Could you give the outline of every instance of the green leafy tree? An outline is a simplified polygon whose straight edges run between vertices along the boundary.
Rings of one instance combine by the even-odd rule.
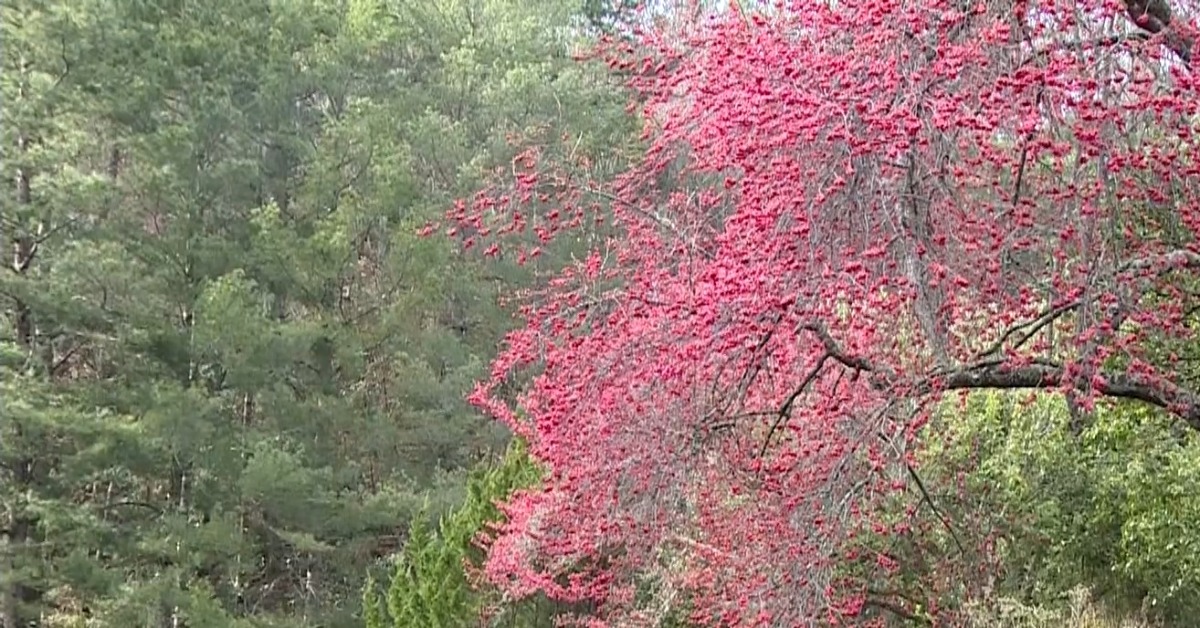
[[[846,564],[863,566],[894,586],[875,590],[876,609],[894,617],[897,610],[916,617],[933,603],[940,608],[986,609],[993,616],[1006,612],[1003,605],[1012,603],[1049,612],[1068,612],[1073,589],[1088,590],[1098,602],[1121,614],[1145,613],[1171,625],[1188,625],[1200,605],[1200,564],[1196,559],[1196,526],[1200,524],[1200,442],[1193,433],[1180,431],[1167,416],[1156,410],[1128,403],[1101,404],[1087,427],[1078,436],[1070,430],[1071,416],[1065,401],[1050,395],[973,394],[963,403],[948,402],[933,427],[938,435],[920,455],[920,484],[892,503],[891,526],[867,531],[849,551],[866,559]],[[881,569],[876,559],[882,555],[892,567]],[[888,569],[898,569],[900,577],[888,577]]]

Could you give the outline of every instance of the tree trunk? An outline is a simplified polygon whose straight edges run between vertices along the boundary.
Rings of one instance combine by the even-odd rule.
[[[9,531],[12,525],[12,518],[11,508],[6,508],[3,524],[3,528],[0,532],[0,628],[17,628],[16,601],[14,593],[15,584],[11,582],[14,564]]]
[[[16,575],[19,555],[28,542],[34,526],[18,503],[6,503],[4,507],[2,526],[0,530],[0,628],[18,628],[22,620],[21,604],[35,602],[38,596],[34,589],[24,586]],[[32,264],[37,252],[37,242],[32,234],[22,228],[22,217],[19,213],[13,221],[18,227],[10,234],[0,234],[0,241],[10,244],[10,270],[18,274],[25,274]],[[14,334],[19,347],[29,355],[34,350],[35,334],[33,314],[29,305],[21,299],[13,298],[12,303]],[[21,495],[29,488],[34,459],[23,457],[5,462],[4,477],[0,478],[11,486],[9,495]],[[18,167],[15,173],[16,206],[27,210],[32,204],[31,174],[25,167]],[[18,134],[16,149],[19,154],[27,152],[31,140],[23,134]],[[25,95],[22,87],[18,92],[19,97]],[[23,59],[19,67],[27,67]],[[19,435],[20,426],[14,426]]]

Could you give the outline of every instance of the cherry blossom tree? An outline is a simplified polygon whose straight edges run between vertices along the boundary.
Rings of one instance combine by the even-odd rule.
[[[548,469],[541,487],[515,495],[504,507],[509,520],[490,538],[486,575],[513,597],[537,592],[598,605],[597,625],[650,625],[656,604],[687,599],[691,620],[705,625],[789,626],[866,621],[862,586],[833,570],[844,539],[870,522],[871,503],[912,487],[914,456],[935,405],[952,391],[1042,389],[1067,396],[1076,425],[1086,425],[1097,403],[1147,403],[1200,430],[1200,396],[1169,346],[1193,337],[1200,265],[1200,168],[1195,157],[1200,84],[1189,67],[1195,35],[1185,0],[979,0],[807,0],[755,12],[737,5],[612,44],[605,58],[627,78],[645,125],[645,152],[635,165],[613,182],[593,181],[567,151],[529,150],[515,164],[509,182],[458,206],[448,217],[487,253],[528,259],[555,242],[589,233],[590,251],[520,297],[522,321],[471,400],[528,440],[532,455]],[[656,603],[639,602],[637,591],[652,585]]]

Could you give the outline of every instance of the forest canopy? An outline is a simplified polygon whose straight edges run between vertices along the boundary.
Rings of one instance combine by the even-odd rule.
[[[585,0],[325,0],[181,1],[9,0],[0,12],[0,161],[5,172],[0,218],[0,628],[121,626],[618,627],[849,626],[1186,626],[1200,609],[1200,358],[1195,342],[1200,294],[1200,165],[1195,160],[1200,89],[1193,64],[1200,8],[1188,0],[908,0],[753,2]]]

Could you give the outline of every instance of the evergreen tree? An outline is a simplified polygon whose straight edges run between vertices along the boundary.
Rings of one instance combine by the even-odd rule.
[[[499,464],[481,466],[472,472],[467,482],[467,495],[464,502],[439,520],[436,529],[430,529],[425,511],[412,519],[404,549],[395,558],[386,595],[381,595],[374,579],[369,580],[364,593],[364,615],[366,628],[385,628],[411,626],[428,626],[432,628],[451,628],[471,624],[487,611],[490,600],[486,592],[473,589],[469,576],[471,569],[478,568],[481,558],[479,542],[487,533],[489,525],[499,522],[502,516],[495,504],[515,490],[531,487],[539,480],[540,472],[528,456],[522,441],[514,439]],[[539,618],[526,610],[525,619]]]
[[[486,266],[463,256],[455,244],[420,238],[416,232],[517,154],[509,136],[574,134],[586,150],[601,151],[628,130],[618,94],[602,81],[602,69],[575,63],[567,54],[573,6],[455,0],[430,5],[379,0],[128,3],[13,0],[3,8],[3,154],[8,176],[0,202],[0,241],[11,264],[0,276],[0,541],[0,624],[152,626],[341,625],[356,621],[366,566],[398,549],[416,512],[436,516],[463,499],[465,469],[506,440],[463,401],[511,323],[496,301],[499,280],[522,280],[516,265]]]

